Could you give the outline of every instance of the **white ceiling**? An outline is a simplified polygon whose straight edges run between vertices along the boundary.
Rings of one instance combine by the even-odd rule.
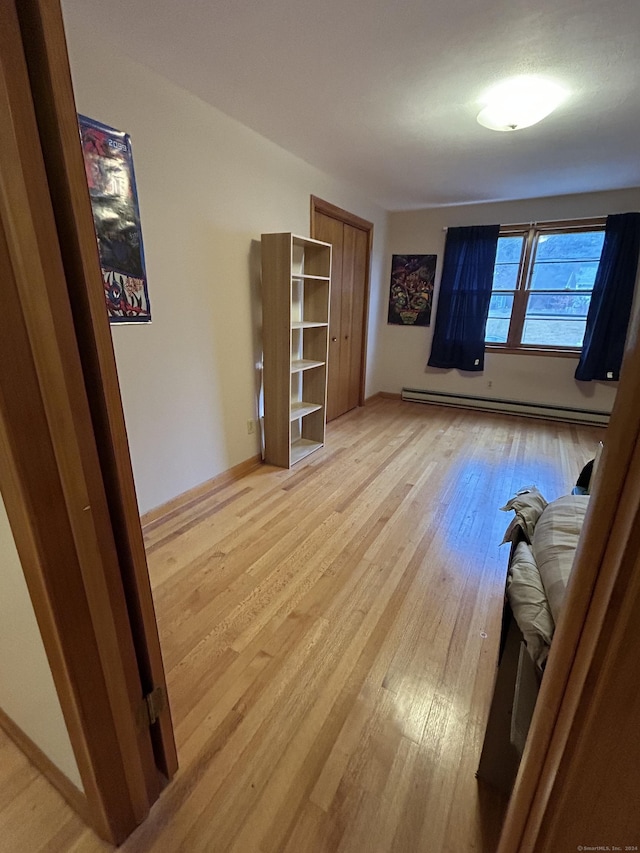
[[[395,0],[131,0],[64,0],[65,15],[117,53],[122,51],[322,170],[360,186],[373,200],[392,210],[492,200],[512,199],[640,186],[640,0]],[[481,92],[501,78],[522,73],[552,76],[572,91],[569,100],[541,124],[515,133],[495,133],[476,124]]]

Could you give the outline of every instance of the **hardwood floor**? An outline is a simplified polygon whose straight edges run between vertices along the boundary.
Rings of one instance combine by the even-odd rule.
[[[181,769],[146,821],[120,849],[128,853],[187,851],[254,853],[495,852],[504,802],[474,780],[494,677],[507,551],[498,547],[511,516],[497,510],[518,488],[535,482],[549,500],[568,492],[604,433],[599,429],[378,399],[329,425],[326,447],[289,471],[266,467],[218,489],[151,525],[146,532],[149,562],[176,732]],[[0,734],[0,849],[15,852],[108,850]]]

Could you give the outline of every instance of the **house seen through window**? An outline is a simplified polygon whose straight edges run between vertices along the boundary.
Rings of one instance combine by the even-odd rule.
[[[579,223],[538,223],[534,226],[515,226],[502,229],[499,239],[485,340],[488,346],[510,350],[579,350],[582,346],[588,310],[604,239],[605,219]]]

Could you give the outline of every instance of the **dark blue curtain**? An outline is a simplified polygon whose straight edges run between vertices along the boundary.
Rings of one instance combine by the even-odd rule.
[[[485,333],[491,293],[500,225],[452,228],[448,229],[433,340],[428,366],[442,368],[457,368],[468,371],[482,371],[484,366]]]
[[[618,380],[623,356],[625,342],[630,316],[637,270],[640,241],[640,213],[635,212],[608,216],[603,247],[588,313],[581,357],[574,377],[581,381],[600,380]]]

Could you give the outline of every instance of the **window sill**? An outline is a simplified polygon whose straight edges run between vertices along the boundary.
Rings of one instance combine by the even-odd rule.
[[[521,347],[515,348],[511,347],[487,344],[485,347],[485,352],[490,353],[500,353],[512,355],[522,355],[545,356],[579,359],[581,354],[581,349],[561,349],[534,347]]]

